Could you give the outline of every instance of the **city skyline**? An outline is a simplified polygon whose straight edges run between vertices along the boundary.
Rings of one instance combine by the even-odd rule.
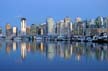
[[[7,34],[5,35],[11,38],[12,36],[25,35],[30,35],[34,36],[38,35],[45,36],[64,36],[71,37],[72,35],[85,36],[85,35],[87,36],[100,35],[102,33],[107,33],[108,35],[108,17],[106,17],[98,16],[97,18],[88,20],[86,20],[88,19],[84,20],[80,17],[78,17],[74,20],[76,21],[72,21],[70,17],[65,17],[65,18],[58,21],[56,21],[51,17],[46,19],[45,23],[43,24],[44,23],[37,25],[38,24],[34,24],[28,25],[27,20],[26,18],[21,18],[20,21],[20,29],[18,26],[14,26],[8,23],[5,25],[5,29],[3,29],[1,26],[0,29],[1,33],[0,31],[1,36],[2,34],[4,34],[2,35]],[[5,33],[4,31],[5,30]]]
[[[80,71],[82,70],[87,71],[92,71],[90,70],[99,71],[108,71],[108,0],[0,0],[0,58],[0,71],[9,71],[7,70],[16,71],[25,71],[23,70],[30,71],[37,71],[35,70],[42,71],[49,71],[53,70],[60,71],[73,71],[71,70]]]

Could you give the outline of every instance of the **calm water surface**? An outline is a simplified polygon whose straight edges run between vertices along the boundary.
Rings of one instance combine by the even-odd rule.
[[[48,42],[36,41],[30,42],[12,41],[0,41],[0,71],[6,71],[4,70],[11,71],[25,71],[23,70],[30,71],[64,71],[108,71],[108,44],[104,44],[88,43],[69,42]]]

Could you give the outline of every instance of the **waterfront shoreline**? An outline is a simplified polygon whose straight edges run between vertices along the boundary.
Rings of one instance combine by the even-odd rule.
[[[107,38],[105,39],[106,38],[102,39],[104,38],[98,39],[100,38],[95,39],[91,38],[92,39],[87,39],[87,36],[86,38],[82,38],[76,37],[78,38],[74,37],[68,38],[67,39],[61,38],[51,38],[39,37],[34,36],[36,37],[33,36],[31,37],[32,36],[26,37],[28,36],[16,37],[18,36],[14,37],[10,37],[12,38],[6,37],[0,37],[1,42],[2,40],[15,41],[36,41],[34,40],[38,41],[36,40],[43,41],[53,41],[57,42],[60,41],[64,41],[69,42],[67,41],[72,42],[86,42],[99,43],[108,43],[108,39]]]

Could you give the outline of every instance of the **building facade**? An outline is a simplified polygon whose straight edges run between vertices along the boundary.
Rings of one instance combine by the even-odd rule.
[[[10,24],[6,24],[6,28],[5,26],[6,30],[6,36],[11,36],[12,34],[12,29]]]
[[[17,27],[13,27],[13,34],[15,37],[16,35],[17,37],[18,31]]]
[[[46,22],[46,27],[47,35],[54,35],[54,31],[55,33],[54,28],[55,30],[54,26],[55,22],[54,22],[53,18],[48,18]]]
[[[26,34],[26,18],[21,18],[21,34],[24,35]]]
[[[31,31],[31,35],[37,35],[37,25],[36,24],[32,24],[31,26],[31,30],[29,31]]]

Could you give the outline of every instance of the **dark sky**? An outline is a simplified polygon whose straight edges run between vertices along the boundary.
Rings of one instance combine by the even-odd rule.
[[[45,22],[46,18],[49,17],[53,17],[56,21],[62,19],[66,16],[72,17],[70,18],[73,20],[78,16],[82,17],[84,19],[96,18],[98,16],[108,16],[108,0],[0,0],[0,24],[1,24],[0,26],[3,26],[7,23],[9,23],[14,26],[18,26],[19,28],[20,24],[20,17],[26,17],[27,19],[27,24],[29,25],[33,23],[39,24],[40,23]]]

